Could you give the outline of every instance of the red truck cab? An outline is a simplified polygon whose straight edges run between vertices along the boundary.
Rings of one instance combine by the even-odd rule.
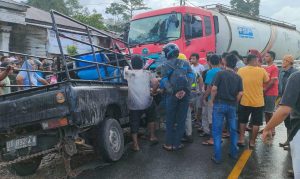
[[[147,12],[134,16],[131,22],[128,37],[128,43],[131,45],[131,54],[140,54],[146,57],[160,61],[162,47],[166,44],[170,42],[177,44],[179,46],[181,53],[185,54],[189,58],[192,53],[197,53],[201,56],[199,62],[203,63],[203,59],[205,59],[208,52],[216,52],[216,40],[214,18],[211,12],[202,8],[194,7],[180,6],[178,7],[173,7],[157,10]],[[155,66],[159,64],[158,62]]]

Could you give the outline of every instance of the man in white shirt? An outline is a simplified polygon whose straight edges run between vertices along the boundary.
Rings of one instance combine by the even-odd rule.
[[[190,59],[191,67],[194,72],[195,73],[199,74],[201,77],[203,70],[204,72],[205,68],[203,65],[199,64],[199,54],[195,53],[193,53],[190,57]]]
[[[200,123],[200,120],[202,111],[202,107],[201,103],[203,94],[202,87],[203,89],[203,81],[202,74],[204,70],[205,72],[205,68],[203,65],[199,64],[199,54],[195,53],[193,53],[190,57],[190,59],[191,67],[196,77],[196,83],[193,83],[192,88],[192,93],[194,98],[193,102],[193,106],[195,114],[196,114],[195,119],[196,117],[196,123]]]
[[[139,55],[134,55],[131,60],[132,70],[130,70],[126,66],[124,72],[124,77],[128,83],[128,109],[130,110],[129,115],[130,121],[130,125],[133,142],[132,150],[139,151],[140,149],[138,142],[137,136],[140,125],[140,121],[143,114],[146,114],[146,118],[150,134],[150,139],[151,144],[157,144],[158,141],[155,135],[155,124],[156,116],[155,105],[152,97],[150,93],[151,89],[151,85],[150,87],[152,76],[150,72],[151,71],[143,70],[143,61]],[[153,89],[154,94],[157,89]]]

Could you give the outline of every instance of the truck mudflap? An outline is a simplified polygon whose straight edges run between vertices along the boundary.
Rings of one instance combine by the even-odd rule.
[[[39,93],[31,95],[29,94],[25,96],[21,96],[18,98],[17,94],[14,99],[7,98],[6,100],[0,103],[0,130],[5,130],[20,124],[22,125],[34,122],[45,119],[50,119],[63,117],[69,115],[69,108],[67,104],[65,94],[63,91],[58,90],[56,91],[50,91],[42,93]]]

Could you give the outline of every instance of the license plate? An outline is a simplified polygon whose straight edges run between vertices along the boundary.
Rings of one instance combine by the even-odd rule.
[[[6,148],[8,152],[23,148],[34,146],[38,145],[37,144],[37,141],[36,136],[28,136],[26,137],[25,137],[17,139],[11,140],[6,142]]]

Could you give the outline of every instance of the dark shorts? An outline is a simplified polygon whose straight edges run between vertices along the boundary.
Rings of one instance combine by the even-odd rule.
[[[264,107],[251,107],[240,105],[238,111],[238,117],[239,123],[246,124],[248,123],[250,115],[251,115],[252,124],[256,126],[261,126],[263,123],[263,117]]]
[[[264,110],[265,113],[273,113],[275,109],[275,105],[277,97],[278,96],[265,96],[264,99],[265,103]]]
[[[131,133],[138,133],[138,132],[143,115],[145,115],[145,118],[144,118],[147,124],[153,122],[155,122],[157,119],[156,110],[156,106],[154,101],[151,106],[148,108],[144,110],[130,110],[129,113],[130,125],[131,129]]]

